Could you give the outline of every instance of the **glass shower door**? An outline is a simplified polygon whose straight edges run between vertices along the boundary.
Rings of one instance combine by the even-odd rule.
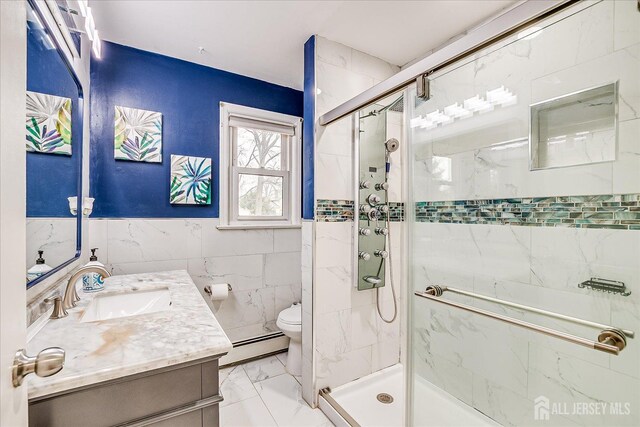
[[[604,1],[578,7],[474,55],[430,76],[431,99],[418,99],[414,88],[408,90],[407,128],[410,145],[410,226],[409,418],[412,425],[640,425],[640,343],[631,333],[640,331],[640,55],[640,16],[634,2]],[[432,285],[431,298],[414,295]],[[489,317],[478,310],[517,321],[511,322]],[[582,324],[553,314],[587,320],[591,324]],[[522,327],[518,322],[527,322],[539,329]],[[588,344],[604,342],[598,351]],[[531,313],[526,306],[544,310]],[[435,285],[445,289],[441,296]]]

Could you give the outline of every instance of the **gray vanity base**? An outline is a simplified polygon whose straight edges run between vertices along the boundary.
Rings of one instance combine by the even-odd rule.
[[[30,400],[29,405],[29,426],[63,427],[76,426],[90,427],[96,426],[208,426],[219,427],[219,416],[218,403],[223,400],[218,387],[218,357],[203,359],[146,372]]]

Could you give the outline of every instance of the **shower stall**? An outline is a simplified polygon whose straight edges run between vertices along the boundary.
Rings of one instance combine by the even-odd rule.
[[[403,90],[405,165],[407,199],[403,199],[407,249],[397,266],[408,270],[401,284],[401,316],[406,316],[407,349],[401,357],[404,368],[389,368],[332,391],[332,398],[346,407],[367,406],[376,411],[373,399],[392,388],[402,398],[395,385],[375,379],[386,374],[405,384],[405,409],[391,421],[382,414],[373,422],[354,415],[351,424],[369,425],[591,425],[640,426],[640,346],[636,335],[640,330],[640,11],[635,1],[584,1],[567,3],[454,58],[444,59]],[[361,128],[370,113],[390,104],[379,102],[356,112]],[[389,136],[379,135],[379,145]]]
[[[634,1],[581,2],[469,56],[428,74],[428,91],[419,96],[416,88],[409,88],[407,116],[411,154],[410,289],[409,425],[431,425],[438,410],[427,403],[432,384],[502,425],[640,425],[640,347],[634,335],[640,328],[640,14]]]

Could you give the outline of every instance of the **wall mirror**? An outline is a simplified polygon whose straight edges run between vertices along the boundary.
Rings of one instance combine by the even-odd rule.
[[[83,104],[82,87],[70,64],[58,46],[38,8],[27,2],[27,76],[25,121],[26,125],[26,137],[23,143],[26,151],[26,248],[27,270],[25,274],[28,289],[80,257],[82,198],[82,118]]]

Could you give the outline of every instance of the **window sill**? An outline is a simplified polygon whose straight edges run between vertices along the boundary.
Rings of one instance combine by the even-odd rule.
[[[235,225],[218,225],[216,228],[219,230],[231,230],[264,229],[301,229],[303,225],[299,224],[272,224],[274,225],[266,224],[239,224]]]

